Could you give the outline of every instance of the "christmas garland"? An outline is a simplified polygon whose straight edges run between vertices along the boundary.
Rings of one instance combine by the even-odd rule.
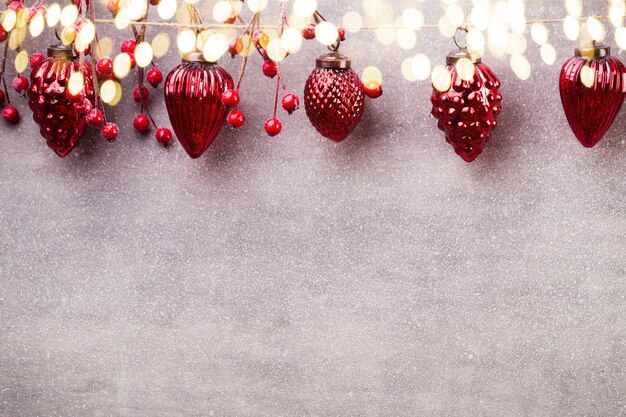
[[[13,79],[12,87],[18,94],[27,96],[33,117],[48,145],[58,156],[65,157],[76,147],[86,127],[99,128],[103,137],[112,142],[119,136],[119,127],[106,116],[106,105],[115,105],[121,98],[120,80],[135,72],[137,82],[132,95],[140,108],[132,124],[137,131],[148,132],[154,127],[156,141],[168,145],[174,136],[168,128],[158,126],[151,114],[148,102],[150,91],[146,84],[157,89],[164,81],[164,95],[170,121],[177,138],[191,158],[202,156],[226,123],[233,128],[241,127],[247,118],[240,108],[240,89],[251,55],[257,53],[263,58],[262,73],[276,80],[273,115],[265,121],[264,130],[270,136],[277,136],[283,128],[278,114],[279,104],[289,115],[299,108],[300,98],[288,91],[283,80],[281,61],[300,49],[303,40],[316,39],[331,50],[318,58],[305,86],[303,100],[306,113],[311,123],[321,135],[338,142],[346,138],[358,124],[362,116],[366,97],[377,98],[382,94],[382,76],[376,68],[370,68],[360,77],[351,67],[351,60],[339,53],[339,48],[346,35],[346,29],[327,21],[319,11],[315,0],[294,0],[293,8],[301,18],[297,26],[290,22],[285,1],[281,1],[279,21],[272,37],[261,23],[261,14],[268,0],[247,0],[245,4],[251,15],[248,20],[243,15],[244,0],[220,0],[214,5],[213,14],[220,24],[204,25],[193,0],[178,8],[175,0],[108,0],[106,5],[113,19],[97,19],[93,0],[76,0],[62,8],[56,4],[45,7],[37,0],[29,8],[20,0],[11,0],[2,14],[0,29],[0,41],[5,43],[0,72],[2,117],[7,123],[18,123],[21,114],[11,102],[5,78],[7,59],[11,50],[16,52],[15,65],[18,75]],[[480,58],[485,47],[484,37],[478,27],[484,24],[481,15],[472,13],[473,25],[463,24],[462,8],[452,4],[437,26],[445,34],[451,24],[456,25],[452,35],[457,49],[448,55],[446,65],[431,67],[428,58],[419,54],[409,60],[410,75],[405,78],[418,80],[432,78],[432,114],[457,154],[469,163],[479,156],[497,124],[501,108],[500,80]],[[601,18],[589,17],[583,27],[587,36],[575,56],[566,62],[561,72],[560,88],[563,107],[573,131],[584,147],[594,147],[612,124],[626,96],[626,67],[616,58],[611,56],[609,47],[597,41],[604,36]],[[546,62],[552,57],[542,23],[563,21],[567,37],[579,36],[580,1],[576,0],[566,2],[570,16],[565,19],[525,21],[522,0],[510,0],[510,7],[523,12],[502,17],[508,20],[510,33],[523,32],[528,23],[534,40],[542,46],[542,56]],[[146,28],[150,25],[178,27],[177,46],[184,60],[165,77],[154,62],[155,46],[146,41]],[[96,24],[113,24],[119,29],[130,27],[134,37],[121,42],[119,54],[104,53]],[[21,46],[27,31],[35,38],[47,26],[55,29],[59,43],[48,48],[48,57],[38,53],[29,55]],[[225,54],[241,58],[241,68],[236,79],[216,63]],[[521,79],[529,78],[530,66],[522,54],[511,53],[511,67]],[[184,23],[150,22],[148,18],[150,6],[156,7],[161,18],[168,19],[177,13],[185,12]],[[403,15],[405,27],[427,27],[415,9],[407,9]],[[610,19],[614,24],[624,13],[624,2],[611,1]],[[501,35],[502,26],[489,25],[490,36]],[[230,39],[216,29],[227,29],[240,31]],[[30,80],[21,74],[29,65],[31,69]],[[626,32],[615,31],[618,45]],[[460,43],[460,34],[465,34],[466,42]],[[371,28],[382,31],[384,25]]]

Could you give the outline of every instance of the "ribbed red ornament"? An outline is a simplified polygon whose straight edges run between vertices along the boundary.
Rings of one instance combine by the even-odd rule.
[[[598,143],[613,123],[623,104],[626,94],[626,67],[619,59],[610,55],[610,48],[603,44],[595,44],[587,48],[576,49],[576,55],[568,60],[564,65],[561,71],[559,84],[562,103],[567,119],[575,135],[583,146],[590,148]]]
[[[30,78],[31,82],[28,90],[29,106],[33,113],[33,119],[40,127],[40,133],[47,141],[48,146],[60,157],[65,157],[76,147],[84,131],[86,123],[86,115],[95,105],[95,95],[93,86],[92,67],[84,62],[81,70],[84,78],[84,85],[83,90],[77,97],[72,97],[67,90],[67,85],[71,74],[79,70],[80,66],[76,56],[72,52],[72,47],[56,46],[48,49],[49,57],[31,72]]]
[[[342,141],[352,132],[359,122],[362,116],[365,104],[364,87],[357,73],[351,69],[351,63],[349,59],[335,52],[319,57],[316,62],[316,67],[307,80],[304,92],[304,102],[307,115],[312,124],[321,135],[337,142]]]
[[[221,96],[225,91],[233,88],[233,79],[226,70],[216,64],[203,61],[200,54],[188,55],[183,62],[171,71],[167,77],[165,87],[165,101],[171,123],[177,137],[183,147],[191,158],[197,158],[202,155],[214,140],[221,130],[226,120],[228,110],[221,101]]]
[[[478,59],[474,61],[474,73],[470,80],[466,81],[462,79],[457,68],[456,64],[461,58],[473,59],[465,50],[450,53],[447,58],[447,68],[451,76],[451,84],[449,90],[443,92],[433,88],[431,99],[433,105],[432,114],[438,121],[438,127],[445,133],[446,141],[454,147],[455,152],[467,162],[472,162],[481,154],[485,143],[490,140],[492,130],[497,126],[496,118],[500,114],[502,96],[499,91],[500,81],[489,67]]]

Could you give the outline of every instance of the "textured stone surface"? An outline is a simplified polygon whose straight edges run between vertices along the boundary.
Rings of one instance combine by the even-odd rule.
[[[178,144],[164,150],[152,139],[132,132],[132,116],[138,108],[128,94],[113,112],[124,132],[114,146],[94,134],[63,161],[48,149],[28,114],[26,100],[18,100],[24,121],[15,128],[0,124],[0,417],[65,416],[618,416],[626,415],[626,188],[626,115],[622,112],[604,140],[593,150],[583,149],[569,129],[559,101],[557,80],[560,65],[574,50],[558,27],[551,26],[559,61],[552,67],[541,64],[537,46],[528,43],[534,74],[528,82],[517,81],[504,60],[485,58],[502,80],[503,108],[499,125],[484,153],[470,166],[455,155],[430,116],[430,85],[404,82],[398,69],[403,58],[414,53],[375,45],[371,33],[352,36],[343,49],[358,69],[374,63],[385,70],[385,96],[367,104],[363,120],[352,136],[339,145],[318,136],[302,110],[284,119],[283,135],[270,140],[262,132],[262,123],[271,114],[273,83],[260,77],[260,59],[252,61],[256,81],[246,80],[242,96],[249,123],[239,132],[225,130],[202,158],[192,161]],[[321,48],[311,42],[285,67],[286,83],[299,94]],[[453,43],[431,30],[419,35],[419,49],[440,64]],[[531,2],[528,16],[564,16],[561,2]],[[329,16],[340,17],[351,5],[337,1],[321,1]],[[167,121],[162,99],[154,111],[159,122]],[[588,13],[604,14],[606,2],[595,3]],[[234,75],[240,61],[225,62]],[[173,57],[161,66],[170,69],[177,63]],[[427,21],[436,21],[436,6]],[[372,41],[372,53],[361,45]]]

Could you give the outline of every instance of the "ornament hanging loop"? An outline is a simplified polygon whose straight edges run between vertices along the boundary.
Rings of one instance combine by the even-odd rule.
[[[468,27],[466,26],[460,26],[458,27],[457,27],[454,36],[453,34],[453,39],[454,43],[458,48],[460,50],[467,50],[467,41]],[[464,32],[466,36],[465,43],[464,45],[461,45],[459,40],[458,37],[461,32]]]

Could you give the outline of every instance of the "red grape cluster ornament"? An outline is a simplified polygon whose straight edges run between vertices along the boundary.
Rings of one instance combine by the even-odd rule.
[[[33,119],[39,125],[41,134],[47,141],[48,146],[60,157],[65,157],[76,147],[87,123],[87,115],[94,109],[95,101],[91,66],[85,63],[81,66],[71,47],[61,46],[48,47],[48,58],[32,69],[31,76],[31,84],[28,90],[29,106],[33,112]],[[75,93],[69,88],[70,78],[76,73],[80,73],[83,81],[79,92]]]
[[[228,111],[223,102],[224,95],[227,91],[234,104],[234,95],[230,92],[233,88],[233,79],[226,70],[215,63],[207,62],[200,53],[196,52],[187,55],[181,64],[174,68],[166,78],[165,89],[165,101],[171,123],[178,140],[191,158],[197,158],[203,154],[220,132],[226,120]],[[236,102],[240,101],[237,94]]]
[[[365,107],[365,88],[358,75],[351,67],[351,60],[335,51],[321,56],[316,59],[316,67],[309,76],[304,89],[304,101],[306,113],[310,121],[317,131],[323,136],[334,141],[339,142],[346,138],[360,122]]]
[[[493,130],[497,125],[496,118],[500,114],[502,96],[499,91],[500,81],[490,68],[478,58],[469,53],[466,47],[460,47],[455,38],[456,45],[460,48],[450,53],[446,58],[447,73],[443,75],[444,79],[433,83],[432,106],[432,114],[438,121],[438,126],[445,134],[446,140],[454,149],[457,154],[467,162],[472,162],[482,153],[485,143],[489,141]]]
[[[564,65],[561,71],[559,85],[562,104],[568,121],[575,135],[584,147],[591,148],[599,142],[613,123],[623,104],[626,94],[626,66],[617,58],[611,56],[609,45],[593,43],[591,46],[575,49],[575,56],[569,59]]]

